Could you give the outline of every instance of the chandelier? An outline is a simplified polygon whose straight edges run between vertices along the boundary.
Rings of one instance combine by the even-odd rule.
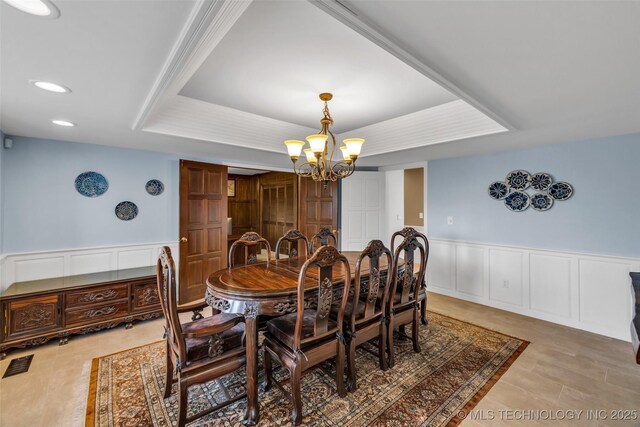
[[[306,142],[299,140],[285,140],[285,144],[293,164],[293,169],[296,174],[303,177],[310,177],[315,181],[323,182],[325,187],[331,182],[350,176],[355,170],[355,163],[365,139],[359,138],[349,138],[343,140],[344,145],[340,147],[343,160],[334,162],[333,157],[336,147],[336,138],[329,128],[333,124],[333,120],[329,112],[328,103],[334,96],[330,93],[320,93],[320,100],[324,102],[323,117],[320,121],[322,126],[320,132],[306,137],[310,147],[303,150]],[[306,157],[306,162],[297,164],[302,151]],[[330,136],[331,141],[327,142]]]

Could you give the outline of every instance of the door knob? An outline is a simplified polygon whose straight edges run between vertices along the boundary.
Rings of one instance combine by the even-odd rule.
[[[189,240],[185,237],[181,237],[180,242],[183,243],[187,243],[188,241]]]

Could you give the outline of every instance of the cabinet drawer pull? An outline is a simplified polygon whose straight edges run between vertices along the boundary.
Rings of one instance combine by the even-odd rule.
[[[115,306],[111,306],[100,309],[94,309],[86,311],[82,317],[85,318],[91,319],[112,314],[118,310],[119,309]]]
[[[113,298],[118,294],[116,290],[111,289],[100,292],[86,294],[78,300],[78,302],[85,303],[91,303]]]

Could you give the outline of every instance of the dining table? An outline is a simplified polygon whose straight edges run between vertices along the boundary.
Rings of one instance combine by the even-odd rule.
[[[216,271],[209,276],[206,283],[205,301],[214,309],[221,312],[241,314],[245,317],[246,354],[247,408],[244,418],[244,425],[255,425],[259,419],[258,388],[258,316],[265,318],[279,316],[297,311],[297,300],[298,278],[303,265],[309,257],[299,256],[255,264],[241,265]],[[305,307],[314,307],[317,302],[318,273],[316,269],[309,269],[305,277]],[[345,282],[345,269],[342,263],[337,263],[332,272],[332,280],[337,296]],[[341,252],[350,263],[350,273],[349,284],[355,279],[355,266],[361,252]],[[364,262],[361,271],[361,282],[365,283],[369,278],[368,262]],[[388,269],[385,257],[381,257],[379,269],[382,274]]]

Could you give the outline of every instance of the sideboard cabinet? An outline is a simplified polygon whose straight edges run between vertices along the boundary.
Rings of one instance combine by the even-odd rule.
[[[160,317],[162,313],[157,291],[155,267],[144,267],[130,269],[14,283],[0,295],[0,305],[2,324],[0,328],[0,357],[4,358],[8,349],[42,344],[52,339],[59,339],[61,345],[66,344],[71,334],[84,334],[114,327],[124,322],[127,329],[131,327],[134,320],[145,320]]]

